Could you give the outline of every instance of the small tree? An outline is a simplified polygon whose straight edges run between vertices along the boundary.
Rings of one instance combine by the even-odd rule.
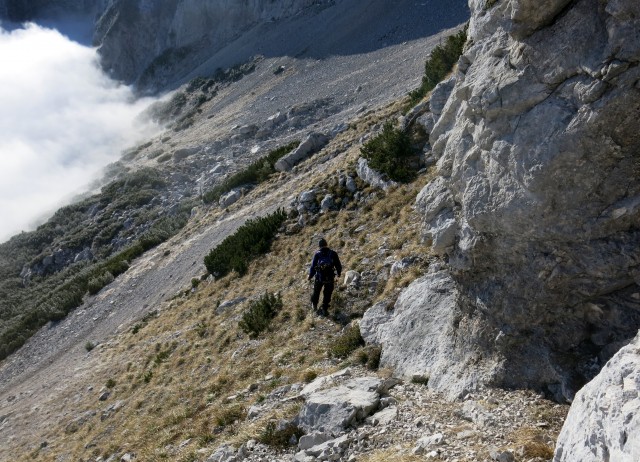
[[[363,156],[368,162],[370,167],[378,171],[387,175],[390,179],[400,182],[410,182],[415,176],[415,172],[411,167],[410,162],[414,154],[411,144],[411,139],[409,135],[403,131],[395,128],[391,122],[386,122],[381,133],[363,145],[361,152]]]

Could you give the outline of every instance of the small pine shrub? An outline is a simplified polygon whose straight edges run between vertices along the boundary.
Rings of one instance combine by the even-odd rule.
[[[151,370],[147,370],[143,376],[143,380],[145,383],[149,383],[151,380],[153,376],[153,371]]]
[[[256,301],[251,302],[249,307],[242,316],[242,318],[239,323],[239,327],[246,333],[253,337],[257,336],[263,331],[268,328],[271,322],[283,305],[281,297],[279,293],[275,294],[266,293]]]
[[[233,175],[224,181],[223,183],[204,193],[202,198],[205,203],[210,203],[217,202],[221,196],[240,186],[248,184],[257,184],[266,181],[270,175],[276,172],[275,167],[275,163],[282,157],[290,152],[297,147],[301,143],[298,141],[294,141],[286,145],[271,151],[267,155],[251,164],[245,169]]]
[[[411,166],[411,160],[415,155],[413,150],[410,136],[402,130],[394,128],[392,122],[386,122],[381,133],[364,144],[361,149],[361,154],[368,162],[370,167],[386,175],[392,180],[400,182],[409,182],[415,178],[415,172]]]
[[[106,383],[106,387],[110,389],[114,388],[116,385],[116,381],[114,379],[110,378],[111,379],[108,379]]]
[[[204,258],[205,265],[210,274],[216,277],[222,277],[235,270],[239,275],[244,275],[248,269],[249,262],[259,256],[268,252],[272,241],[281,225],[286,219],[286,213],[281,209],[272,214],[253,220],[249,220],[232,235],[225,239]]]
[[[96,277],[89,280],[87,288],[89,294],[94,295],[98,293],[101,289],[113,282],[115,278],[114,278],[113,274],[107,271]]]
[[[85,350],[88,352],[92,351],[95,347],[95,345],[93,342],[89,341],[88,340],[85,344]]]
[[[342,335],[335,339],[329,350],[330,356],[342,359],[347,358],[349,355],[360,347],[365,345],[358,325],[353,325],[345,330]]]
[[[275,422],[272,421],[267,423],[267,424],[261,435],[257,438],[259,442],[268,446],[279,448],[286,448],[291,446],[297,442],[300,437],[304,435],[304,432],[298,427],[294,425],[287,425],[282,429],[278,429]]]
[[[461,55],[467,39],[467,28],[465,28],[454,35],[448,37],[443,45],[439,45],[434,48],[425,64],[425,74],[423,77],[421,86],[409,94],[410,100],[408,107],[409,109],[427,95],[451,70]],[[495,4],[495,0],[488,0],[487,3]]]

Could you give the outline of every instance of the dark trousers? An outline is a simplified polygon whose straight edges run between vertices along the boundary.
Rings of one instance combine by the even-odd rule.
[[[326,311],[329,307],[332,294],[334,287],[334,281],[322,282],[324,281],[315,280],[313,293],[311,299],[314,308],[317,308],[320,296],[321,291],[323,291],[322,309]]]

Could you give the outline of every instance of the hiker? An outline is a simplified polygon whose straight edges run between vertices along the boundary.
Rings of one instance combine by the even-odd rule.
[[[314,287],[311,299],[313,310],[317,312],[317,308],[321,291],[323,291],[322,307],[318,314],[322,316],[328,316],[328,310],[332,293],[334,289],[334,281],[336,274],[340,277],[342,269],[342,265],[336,252],[330,249],[325,239],[320,239],[319,244],[319,249],[314,255],[309,272],[308,281],[315,277]]]

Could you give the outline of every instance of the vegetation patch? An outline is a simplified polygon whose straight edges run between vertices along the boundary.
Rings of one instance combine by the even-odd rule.
[[[391,122],[386,122],[381,133],[365,143],[361,149],[362,156],[367,160],[370,167],[386,175],[392,180],[405,183],[409,182],[415,178],[416,173],[412,166],[412,161],[415,155],[412,145],[412,141],[410,136],[402,130],[395,128]]]
[[[261,435],[257,438],[259,442],[269,446],[283,449],[295,445],[300,437],[304,435],[304,432],[297,426],[289,424],[280,429],[278,429],[275,422],[269,421]]]
[[[267,155],[251,164],[245,169],[235,174],[228,178],[221,184],[203,194],[203,201],[206,203],[213,203],[218,201],[221,196],[240,186],[248,184],[258,184],[268,179],[270,175],[276,172],[275,167],[275,163],[282,157],[290,152],[297,147],[301,143],[298,141],[294,141],[286,145],[271,151]]]
[[[154,169],[146,168],[130,173],[126,173],[103,188],[101,192],[80,202],[58,210],[50,220],[35,231],[18,235],[0,246],[0,361],[23,345],[30,336],[47,323],[59,321],[75,308],[81,305],[86,294],[95,294],[127,270],[133,260],[178,232],[188,221],[192,204],[186,200],[172,217],[162,213],[160,208],[147,205],[168,185],[161,173]],[[70,256],[67,265],[47,266],[43,263],[58,249],[62,249]],[[72,256],[84,249],[91,249],[94,258],[75,262]],[[26,281],[18,276],[25,265],[35,272]],[[123,227],[122,215],[128,216],[133,226]],[[127,247],[119,248],[114,241],[131,242]]]
[[[452,69],[461,55],[467,39],[467,27],[454,35],[447,37],[444,44],[436,46],[432,51],[425,64],[425,73],[422,80],[421,86],[417,89],[409,93],[410,100],[407,106],[407,109],[411,108],[426,96]],[[488,3],[496,2],[492,0],[488,0]]]
[[[353,325],[345,329],[346,330],[338,337],[337,337],[330,347],[329,352],[330,356],[333,357],[343,359],[348,357],[352,353],[360,347],[364,346],[364,341],[361,335],[360,330],[358,325]]]
[[[274,294],[266,293],[257,300],[251,302],[249,308],[243,313],[242,318],[239,323],[239,327],[246,333],[254,337],[258,335],[269,327],[272,320],[283,306],[282,299],[280,293]]]
[[[249,220],[232,235],[226,238],[205,257],[204,262],[207,269],[214,277],[222,277],[235,270],[239,275],[243,275],[247,272],[249,263],[254,259],[270,250],[271,244],[278,230],[286,219],[286,214],[282,208],[272,214],[253,220]]]

